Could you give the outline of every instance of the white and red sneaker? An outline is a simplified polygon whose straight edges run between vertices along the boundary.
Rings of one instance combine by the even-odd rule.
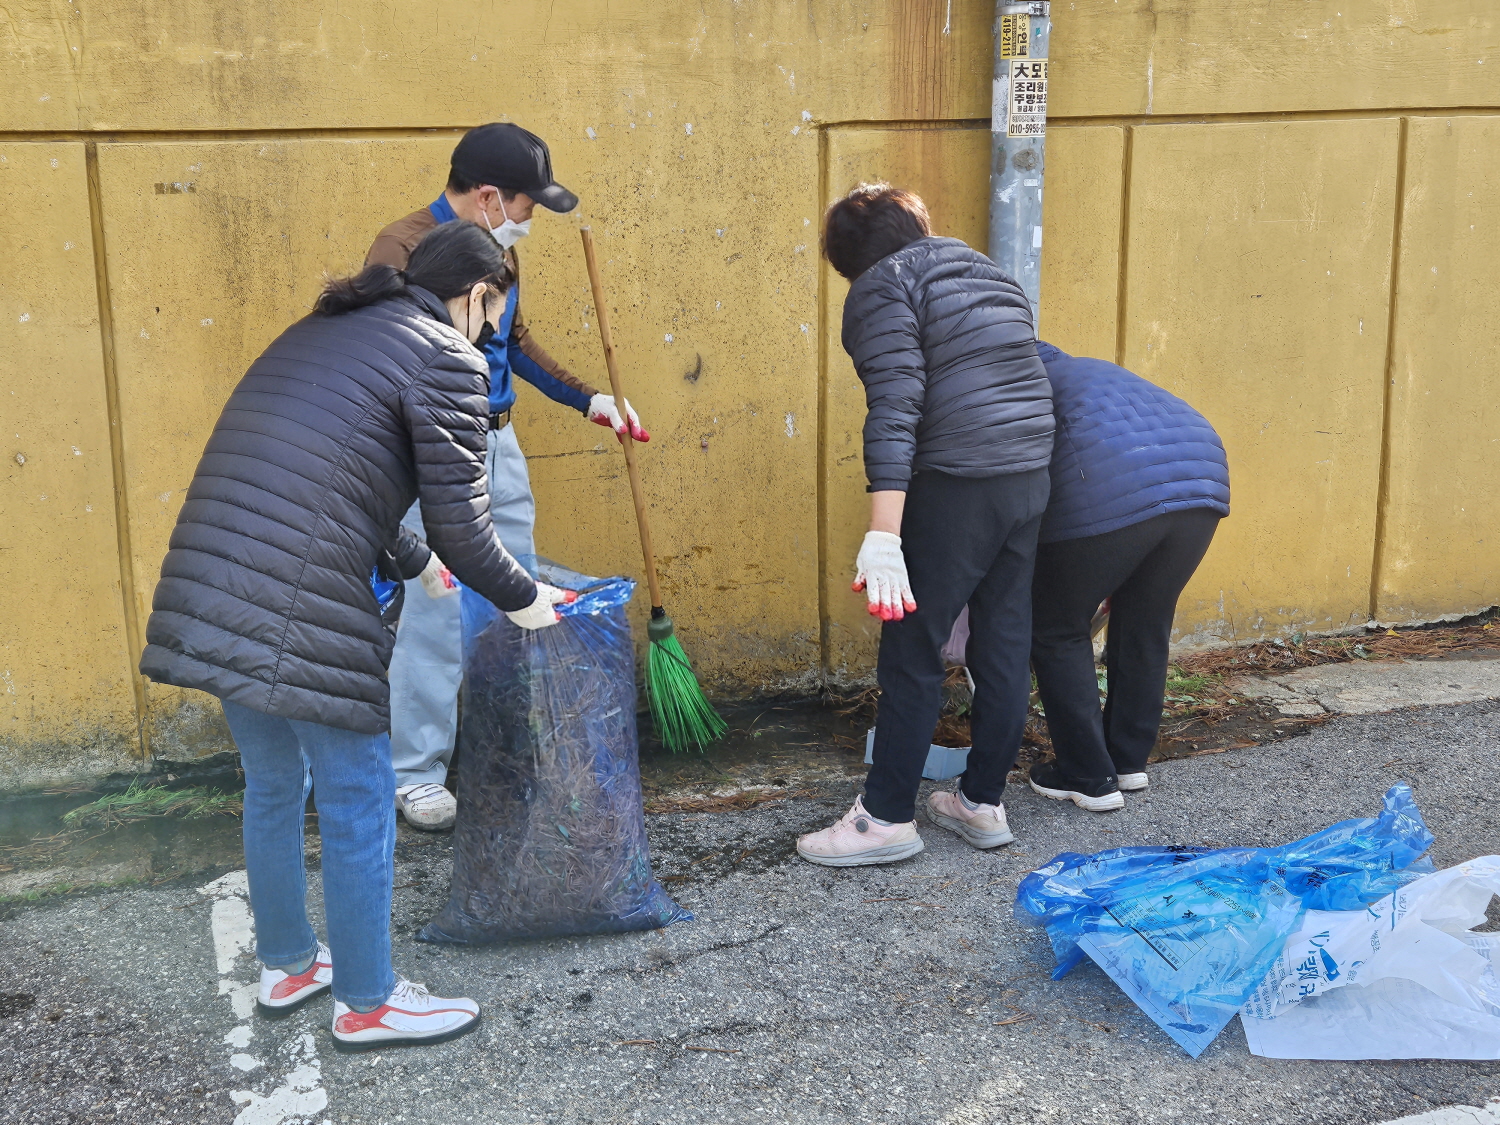
[[[274,1019],[285,1018],[313,997],[330,988],[332,979],[331,955],[327,946],[319,941],[312,965],[302,973],[291,975],[281,970],[262,966],[257,1007],[262,1015]]]
[[[396,1046],[438,1043],[455,1038],[473,1030],[480,1022],[480,1007],[472,1000],[465,998],[443,998],[432,996],[423,985],[400,979],[384,1005],[368,1013],[357,1012],[334,999],[333,1037],[336,1049],[345,1053]]]

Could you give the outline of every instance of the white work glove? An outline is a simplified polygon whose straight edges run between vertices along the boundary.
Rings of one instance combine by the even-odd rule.
[[[419,576],[424,591],[430,598],[443,598],[458,594],[459,587],[451,572],[434,552],[430,556],[429,562]]]
[[[506,612],[506,616],[515,624],[524,629],[535,630],[556,624],[561,618],[555,607],[560,603],[570,603],[576,600],[578,593],[538,582],[536,599],[528,606],[519,610]]]
[[[898,620],[917,609],[910,585],[899,536],[887,532],[869,531],[865,537],[856,560],[857,571],[852,587],[854,591],[867,591],[869,613],[886,621]]]
[[[611,395],[596,393],[590,399],[587,414],[588,418],[597,424],[612,428],[622,441],[627,431],[627,418],[631,438],[636,441],[643,442],[649,441],[651,435],[641,427],[638,416],[627,400],[624,400],[625,418],[622,417],[615,398]]]

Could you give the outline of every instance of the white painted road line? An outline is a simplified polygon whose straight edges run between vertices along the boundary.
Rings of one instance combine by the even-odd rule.
[[[259,1032],[264,1041],[261,1055],[280,1055],[291,1068],[268,1094],[249,1089],[233,1090],[230,1097],[240,1108],[233,1125],[313,1125],[314,1118],[327,1107],[327,1095],[321,1084],[320,1063],[312,1034],[279,1037],[264,1021],[253,1021],[258,990],[258,970],[253,959],[246,970],[244,962],[253,949],[253,922],[248,903],[247,872],[237,869],[198,889],[213,899],[210,925],[219,976],[218,995],[228,996],[234,1017],[240,1022],[222,1038],[232,1052],[228,1063],[238,1071],[269,1073],[262,1059],[246,1051]],[[316,1125],[331,1125],[326,1120]]]
[[[1428,1112],[1379,1123],[1379,1125],[1497,1125],[1500,1121],[1500,1096],[1489,1100],[1484,1107],[1462,1106],[1451,1106]]]

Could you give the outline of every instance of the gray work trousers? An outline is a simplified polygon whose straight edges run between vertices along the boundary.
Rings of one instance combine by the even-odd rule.
[[[406,582],[405,600],[389,671],[392,757],[398,787],[428,782],[443,784],[453,754],[457,729],[457,698],[462,675],[460,597],[430,598],[417,579]],[[491,499],[491,517],[501,542],[517,558],[535,554],[533,535],[535,511],[526,462],[512,425],[489,432],[486,463]],[[413,505],[401,522],[419,536],[424,536],[419,503]]]

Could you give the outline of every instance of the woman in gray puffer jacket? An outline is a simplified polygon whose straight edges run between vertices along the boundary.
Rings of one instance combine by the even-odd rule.
[[[952,791],[936,791],[928,801],[929,818],[981,849],[1011,842],[1000,797],[1019,748],[1029,697],[1030,589],[1038,529],[1048,498],[1054,423],[1050,388],[1036,345],[1032,312],[1022,289],[989,260],[957,239],[933,237],[925,206],[914,194],[879,184],[861,186],[828,209],[823,250],[833,267],[852,282],[844,307],[843,341],[867,394],[863,457],[873,503],[870,530],[858,555],[854,589],[867,591],[869,611],[883,620],[878,666],[881,693],[871,769],[862,796],[840,822],[798,841],[799,854],[817,864],[844,866],[891,862],[914,854],[924,847],[915,827],[915,797],[939,712],[945,668],[940,650],[963,606],[970,605],[971,636],[967,662],[976,683],[968,768]]]
[[[492,528],[485,470],[488,367],[477,346],[492,332],[511,278],[494,241],[471,223],[436,229],[417,246],[405,271],[382,265],[328,285],[314,313],[288,328],[252,365],[227,402],[190,485],[156,589],[140,671],[154,680],[218,695],[244,767],[244,854],[261,971],[259,1006],[265,1016],[281,1017],[332,986],[334,1044],[341,1049],[365,1049],[451,1037],[474,1027],[479,1009],[471,1000],[442,1000],[392,974],[390,935],[395,818],[386,672],[394,639],[382,618],[373,580],[415,577],[439,556],[459,577],[526,628],[555,623],[563,592],[538,584],[506,553]],[[319,942],[307,918],[303,854],[304,778],[310,774],[319,821],[328,945]],[[401,517],[420,493],[429,549],[398,530]]]

